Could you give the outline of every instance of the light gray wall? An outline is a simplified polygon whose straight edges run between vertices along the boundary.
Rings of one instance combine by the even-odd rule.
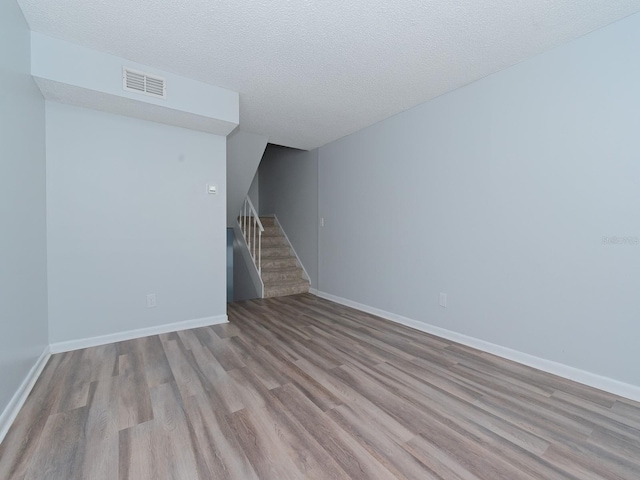
[[[30,76],[30,44],[28,27],[15,0],[0,1],[0,276],[0,416],[48,343],[46,276],[45,133],[44,101]]]
[[[234,235],[233,253],[234,269],[233,273],[234,289],[233,301],[242,301],[261,297],[261,292],[256,287],[253,282],[249,268],[255,269],[254,264],[249,264],[243,255],[242,250],[247,248],[241,236]]]
[[[639,386],[638,349],[640,334],[640,244],[603,245],[603,237],[640,237],[640,65],[637,47],[640,43],[640,15],[635,15],[597,32],[319,148],[319,206],[326,226],[320,229],[320,291]],[[448,293],[449,308],[438,307],[438,292]]]
[[[47,205],[50,338],[52,343],[96,336],[226,314],[226,205],[225,176],[226,157],[224,137],[56,103],[46,102],[47,139]],[[156,308],[146,308],[146,294],[156,293]],[[218,195],[206,194],[207,183],[219,185]]]
[[[318,280],[318,150],[306,151],[277,146],[269,144],[259,168],[260,192],[260,215],[276,215],[310,277],[312,287],[317,288]]]
[[[268,139],[264,136],[238,130],[227,137],[227,225],[232,226],[237,223],[236,219],[244,200],[247,195],[263,155]]]

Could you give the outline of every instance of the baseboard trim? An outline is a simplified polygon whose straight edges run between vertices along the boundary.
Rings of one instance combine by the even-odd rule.
[[[616,380],[553,361],[538,357],[472,337],[392,313],[317,290],[311,288],[310,293],[322,298],[413,328],[452,341],[546,372],[592,387],[635,401],[640,401],[640,386],[633,385]]]
[[[47,346],[44,350],[19,387],[4,410],[0,415],[0,443],[2,442],[7,433],[25,402],[28,396],[51,356],[50,348]]]
[[[51,353],[60,353],[122,341],[134,339],[149,336],[213,325],[228,323],[228,319],[227,315],[214,316],[161,325],[147,328],[133,330],[100,336],[53,343],[50,345]]]

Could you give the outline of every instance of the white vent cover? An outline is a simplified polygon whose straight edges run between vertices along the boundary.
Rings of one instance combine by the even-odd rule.
[[[123,68],[123,90],[140,93],[159,98],[166,99],[166,88],[165,79],[163,78],[127,68]]]

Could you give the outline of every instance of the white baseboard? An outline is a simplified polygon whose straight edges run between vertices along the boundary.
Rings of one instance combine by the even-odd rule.
[[[50,345],[51,353],[60,353],[127,340],[166,333],[219,324],[227,323],[228,319],[227,315],[214,316],[161,325],[147,328],[133,330],[100,336],[53,343]]]
[[[314,288],[310,288],[309,291],[309,293],[317,296],[322,297],[322,296],[318,290]],[[324,297],[322,298],[326,298],[328,297]]]
[[[368,313],[375,315],[400,324],[495,355],[549,373],[592,387],[636,401],[640,401],[640,387],[579,369],[556,362],[538,357],[482,340],[385,311],[311,288],[310,293],[322,298]]]
[[[51,355],[49,346],[47,346],[31,369],[18,389],[13,396],[5,409],[0,415],[0,443],[2,442],[8,431],[23,405]]]

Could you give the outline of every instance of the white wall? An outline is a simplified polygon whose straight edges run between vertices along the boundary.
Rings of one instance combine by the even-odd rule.
[[[312,287],[317,289],[318,281],[318,150],[307,151],[269,145],[266,150],[259,168],[260,193],[260,215],[276,215],[281,225],[309,275]]]
[[[45,136],[44,101],[29,74],[30,64],[30,44],[28,27],[15,0],[0,1],[0,108],[0,431],[5,427],[4,422],[9,420],[3,412],[47,345],[46,243],[45,190]]]
[[[50,340],[54,343],[158,326],[169,323],[222,315],[226,313],[226,203],[225,174],[226,158],[224,137],[56,103],[46,102],[48,261]],[[156,293],[157,307],[147,309],[146,294]],[[207,195],[206,183],[216,183],[220,192],[216,195]]]
[[[319,287],[321,291],[513,349],[639,386],[638,356],[640,330],[640,244],[604,245],[602,237],[640,237],[640,65],[637,48],[640,43],[640,15],[635,15],[599,31],[320,148],[319,155],[319,206],[326,223],[319,236]],[[438,307],[438,292],[448,293],[449,308]]]

